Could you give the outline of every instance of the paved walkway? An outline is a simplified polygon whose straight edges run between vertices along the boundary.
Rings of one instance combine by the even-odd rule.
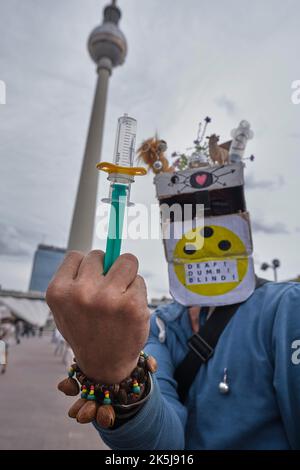
[[[60,357],[54,356],[54,346],[50,341],[50,337],[23,339],[21,345],[11,346],[8,366],[6,374],[0,376],[0,449],[37,449],[41,450],[50,449],[68,450],[73,449],[106,449],[92,425],[81,425],[67,416],[67,411],[74,401],[74,397],[66,397],[57,390],[56,386],[59,380],[66,376],[66,368]]]

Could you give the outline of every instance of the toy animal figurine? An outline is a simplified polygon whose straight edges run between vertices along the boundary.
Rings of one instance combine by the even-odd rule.
[[[220,145],[218,145],[219,140],[219,136],[215,135],[217,134],[212,134],[209,138],[208,136],[209,142],[209,154],[212,161],[217,164],[222,165],[229,163],[229,150],[231,143],[231,141],[226,142]]]
[[[157,136],[155,136],[144,141],[141,145],[138,150],[138,156],[139,160],[144,162],[156,174],[162,172],[169,172],[174,171],[174,168],[170,166],[168,160],[165,155],[165,151],[167,150],[167,144],[164,140],[160,140]]]

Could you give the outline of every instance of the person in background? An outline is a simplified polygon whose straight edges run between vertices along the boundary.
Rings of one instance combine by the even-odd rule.
[[[15,324],[15,335],[16,343],[19,344],[21,343],[21,339],[23,328],[23,321],[19,319],[16,319]]]
[[[5,359],[6,357],[5,363],[1,365],[1,374],[5,374],[7,370],[8,362],[8,352],[10,343],[15,336],[15,331],[14,320],[10,318],[5,318],[1,320],[0,329],[0,340],[2,340],[5,344]]]

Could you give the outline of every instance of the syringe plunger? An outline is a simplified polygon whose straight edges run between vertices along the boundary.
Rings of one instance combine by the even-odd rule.
[[[118,119],[118,123],[116,139],[114,153],[114,158],[113,163],[119,166],[128,167],[132,167],[134,162],[137,121],[125,114]]]
[[[109,174],[108,179],[111,183],[109,197],[101,200],[104,202],[112,202],[113,189],[115,184],[126,186],[127,200],[128,205],[132,205],[129,200],[130,196],[130,186],[134,181],[134,177],[138,175],[144,175],[148,172],[143,168],[134,166],[137,121],[126,114],[118,119],[117,131],[113,159],[113,163],[103,162],[97,164],[97,168],[108,173]]]

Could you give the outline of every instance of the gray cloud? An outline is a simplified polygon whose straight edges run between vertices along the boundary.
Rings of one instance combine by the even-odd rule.
[[[32,250],[30,244],[24,240],[24,235],[16,227],[2,223],[0,221],[0,256],[6,255],[13,256],[28,256]]]
[[[143,277],[148,280],[153,278],[154,277],[154,273],[151,271],[143,269],[140,273],[142,277]]]
[[[250,174],[245,176],[245,185],[247,189],[265,189],[278,188],[284,184],[284,179],[281,175],[280,177],[279,175],[277,179],[260,180],[255,178],[254,174]]]
[[[300,132],[292,132],[288,134],[288,137],[292,139],[300,139]]]
[[[267,223],[261,220],[254,219],[251,223],[252,228],[253,232],[259,233],[270,234],[288,234],[290,233],[282,222],[272,223]]]
[[[233,116],[237,113],[237,109],[238,109],[236,104],[233,100],[229,98],[224,95],[223,95],[219,97],[215,100],[215,101],[218,107],[219,107],[225,110],[228,115]]]

